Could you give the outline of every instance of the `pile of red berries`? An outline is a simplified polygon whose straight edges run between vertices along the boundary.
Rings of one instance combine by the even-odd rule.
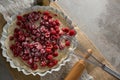
[[[70,42],[69,40],[65,40],[64,46],[60,41],[61,36],[66,35],[71,36],[75,36],[76,33],[74,29],[70,29],[67,27],[60,28],[61,24],[59,20],[54,18],[48,11],[41,12],[39,11],[35,11],[33,12],[22,15],[18,15],[17,18],[16,25],[18,26],[14,29],[14,33],[13,35],[9,37],[10,41],[14,41],[14,43],[10,45],[10,48],[13,53],[13,54],[15,57],[19,57],[23,60],[29,65],[31,69],[35,70],[38,69],[38,65],[40,65],[42,67],[47,67],[45,66],[51,67],[55,66],[58,62],[58,61],[55,57],[59,56],[58,49],[61,50],[62,50],[66,47],[68,47],[70,46]]]

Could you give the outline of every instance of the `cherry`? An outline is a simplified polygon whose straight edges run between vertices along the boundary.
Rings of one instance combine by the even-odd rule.
[[[70,46],[70,41],[68,40],[66,40],[65,43],[66,46]]]
[[[54,49],[56,50],[60,47],[58,45],[54,45]]]
[[[32,58],[30,58],[27,63],[30,65],[34,64],[32,63],[34,62]]]
[[[44,61],[42,61],[41,64],[42,67],[44,67],[48,64]]]
[[[72,30],[69,31],[69,35],[72,36],[74,36],[76,33],[76,31],[72,29]]]
[[[43,15],[47,15],[48,17],[49,13],[48,11],[44,11],[43,14]]]
[[[46,48],[46,53],[51,53],[51,48]]]
[[[19,21],[18,21],[15,23],[19,26],[21,26],[23,24]]]
[[[62,31],[68,33],[69,32],[69,28],[67,27],[63,28],[62,27]]]
[[[59,56],[58,55],[58,52],[54,52],[53,55],[55,57]]]
[[[38,57],[34,57],[34,61],[37,62],[39,61],[39,58]]]
[[[49,60],[52,60],[53,58],[53,56],[51,54],[47,56],[48,61]]]
[[[17,18],[17,20],[23,20],[23,17],[20,15],[18,15]]]
[[[58,62],[58,60],[54,59],[53,62],[55,66]]]
[[[47,66],[49,67],[53,67],[54,65],[54,63],[53,62],[49,62]]]
[[[39,67],[38,66],[35,62],[32,66],[31,64],[31,69],[35,70]]]
[[[11,36],[9,38],[10,41],[14,40],[14,38],[15,37]]]

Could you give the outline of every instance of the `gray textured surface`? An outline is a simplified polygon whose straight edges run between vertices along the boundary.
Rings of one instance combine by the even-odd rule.
[[[96,46],[107,59],[111,62],[113,66],[115,66],[118,71],[120,72],[120,49],[119,51],[120,45],[120,12],[120,0],[61,0],[58,2],[65,11],[72,19],[72,20],[78,24],[80,28],[90,39]]]

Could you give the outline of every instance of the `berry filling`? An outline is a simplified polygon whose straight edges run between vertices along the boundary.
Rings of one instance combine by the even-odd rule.
[[[69,47],[71,43],[70,40],[65,40],[63,44],[63,42],[60,42],[60,38],[65,35],[70,36],[75,36],[76,32],[74,29],[71,29],[67,27],[62,26],[62,29],[61,26],[61,22],[57,19],[53,17],[58,17],[55,15],[51,15],[53,14],[48,11],[41,12],[39,11],[36,11],[22,15],[18,15],[17,18],[16,24],[17,26],[14,30],[14,31],[13,35],[9,37],[9,40],[14,42],[10,45],[10,49],[15,57],[19,57],[33,70],[35,70],[39,68],[39,66],[42,67],[52,67],[56,65],[57,65],[58,61],[56,57],[60,56],[59,55],[59,51],[57,50],[64,50],[67,46],[67,48]]]

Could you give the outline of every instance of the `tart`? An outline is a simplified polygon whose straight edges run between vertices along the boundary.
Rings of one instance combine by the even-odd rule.
[[[63,61],[67,58],[69,53],[68,53],[70,48],[73,47],[72,40],[72,39],[76,34],[76,32],[73,27],[67,23],[66,19],[59,14],[53,11],[48,10],[44,10],[38,9],[40,10],[34,10],[30,11],[20,14],[17,15],[8,28],[7,33],[8,35],[6,39],[5,40],[5,45],[7,54],[11,59],[13,61],[14,65],[18,65],[16,66],[20,67],[29,72],[38,72],[43,73],[50,70],[55,68],[59,66],[62,62]]]

